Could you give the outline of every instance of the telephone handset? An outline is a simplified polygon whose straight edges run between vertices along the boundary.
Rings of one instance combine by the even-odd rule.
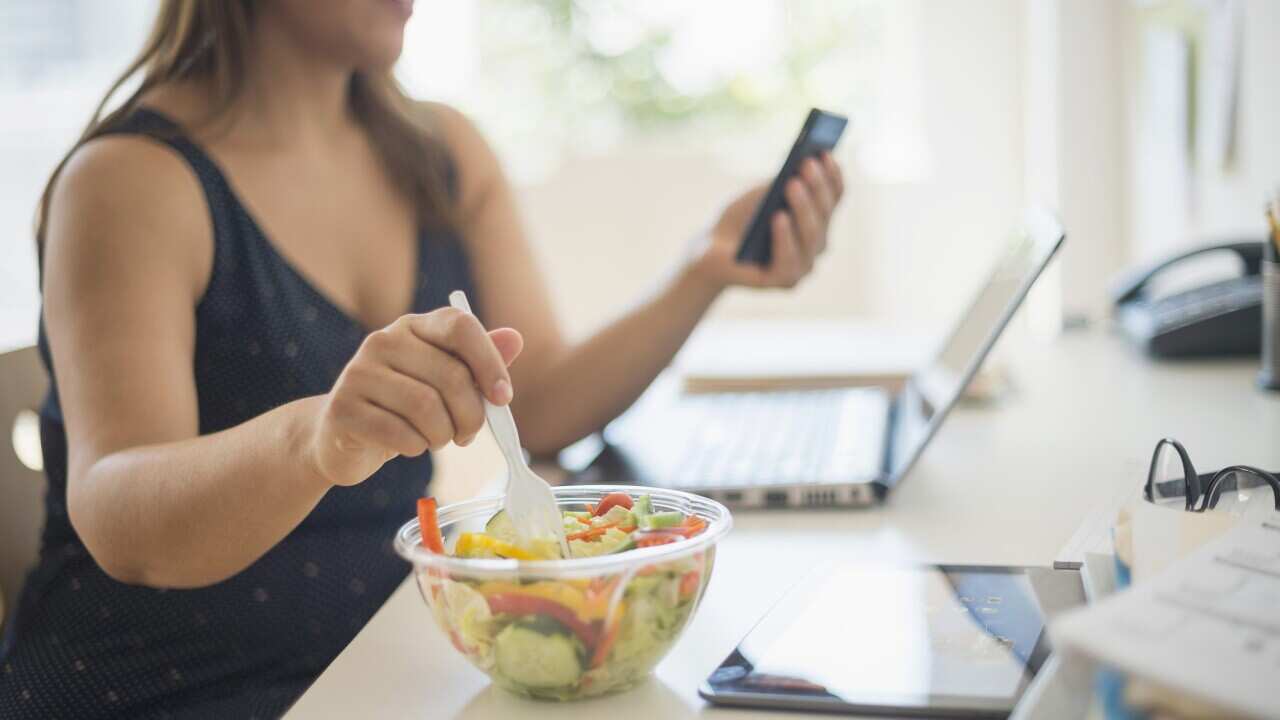
[[[1122,330],[1153,356],[1172,357],[1252,354],[1260,351],[1262,289],[1260,276],[1263,244],[1259,242],[1239,241],[1200,247],[1163,260],[1128,274],[1118,283],[1114,292],[1115,314]],[[1151,291],[1154,283],[1174,268],[1183,269],[1188,263],[1212,253],[1219,254],[1225,251],[1238,255],[1242,269],[1240,276],[1209,282],[1199,287],[1156,298]]]

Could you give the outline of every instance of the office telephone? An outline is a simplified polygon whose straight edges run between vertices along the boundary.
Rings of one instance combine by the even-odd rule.
[[[1236,241],[1199,247],[1134,271],[1121,280],[1114,292],[1115,314],[1121,329],[1151,355],[1159,357],[1180,357],[1255,354],[1260,351],[1262,287],[1260,274],[1263,246],[1261,242]],[[1197,287],[1161,296],[1153,292],[1153,284],[1176,268],[1183,269],[1198,259],[1233,252],[1240,262],[1241,273],[1237,276],[1205,283]]]

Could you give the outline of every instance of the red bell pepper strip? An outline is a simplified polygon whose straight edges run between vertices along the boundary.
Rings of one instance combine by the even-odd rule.
[[[614,526],[611,525],[607,526],[592,527],[581,531],[567,534],[566,541],[581,540],[590,540],[602,536],[607,532],[608,528]]]
[[[589,527],[584,530],[571,533],[566,536],[566,540],[587,539],[592,539],[604,535],[608,529],[612,528],[619,527],[619,523],[608,523]],[[630,532],[624,528],[618,528],[625,532]]]
[[[691,538],[703,532],[707,526],[706,521],[692,514],[684,520],[681,524],[675,527],[646,531],[637,534],[636,541],[638,547],[650,547],[675,542],[680,539]]]
[[[443,538],[439,527],[437,515],[437,501],[432,497],[418,499],[417,508],[421,534],[421,542],[429,551],[439,554],[444,554]]]
[[[671,531],[650,531],[637,534],[636,541],[637,547],[642,548],[651,547],[676,542],[683,536],[679,533]]]
[[[610,578],[596,578],[591,581],[585,592],[586,606],[594,613],[599,613],[600,618],[606,616],[608,607],[615,591],[621,581],[621,576],[615,576]]]
[[[593,653],[589,667],[593,669],[600,667],[606,660],[617,640],[620,631],[622,611],[619,609],[609,623]]]
[[[611,528],[617,528],[620,532],[629,533],[636,529],[634,525],[622,526],[617,523],[609,523],[592,527],[566,535],[566,540],[591,540],[603,536]]]
[[[622,618],[626,612],[626,602],[619,599],[610,616],[606,619],[604,630],[592,654],[591,661],[589,667],[593,669],[603,664],[616,641],[619,634]],[[586,592],[588,603],[602,607],[607,606],[615,593],[621,580],[621,576],[615,576],[606,580],[599,578],[592,581]]]
[[[679,589],[679,596],[683,599],[687,599],[693,596],[697,592],[701,579],[700,571],[692,570],[685,573],[681,578]]]
[[[682,524],[680,528],[685,537],[690,538],[699,534],[706,529],[707,523],[701,518],[695,515],[689,515]]]
[[[511,593],[498,593],[486,597],[490,609],[494,614],[525,615],[545,615],[555,620],[579,637],[585,647],[590,648],[595,646],[599,633],[595,624],[590,624],[580,619],[571,609],[553,601],[543,598]]]
[[[585,591],[587,602],[592,603],[602,602],[607,603],[608,599],[616,589],[622,578],[619,574],[611,577],[600,577],[594,578],[590,581]]]
[[[633,506],[633,502],[631,498],[628,494],[620,492],[614,492],[604,496],[601,501],[591,513],[595,516],[601,516],[607,513],[609,509],[615,506],[620,506],[630,510]]]
[[[455,630],[450,630],[449,635],[451,642],[457,651],[461,653],[465,656],[470,656],[459,634]]]

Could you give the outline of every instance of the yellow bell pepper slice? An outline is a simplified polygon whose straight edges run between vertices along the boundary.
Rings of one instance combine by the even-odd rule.
[[[483,557],[494,555],[506,558],[520,560],[532,560],[539,559],[535,555],[512,544],[481,533],[461,533],[455,546],[455,555],[463,557]]]

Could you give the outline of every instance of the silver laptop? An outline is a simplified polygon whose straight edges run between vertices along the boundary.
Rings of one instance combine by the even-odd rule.
[[[913,373],[900,389],[860,388],[681,395],[672,379],[657,383],[633,408],[608,426],[592,461],[573,477],[577,483],[615,482],[677,488],[709,496],[735,508],[777,508],[819,506],[866,506],[882,500],[906,475],[975,373],[1041,273],[1062,243],[1065,235],[1056,219],[1044,210],[1028,210],[985,282],[935,355]]]

